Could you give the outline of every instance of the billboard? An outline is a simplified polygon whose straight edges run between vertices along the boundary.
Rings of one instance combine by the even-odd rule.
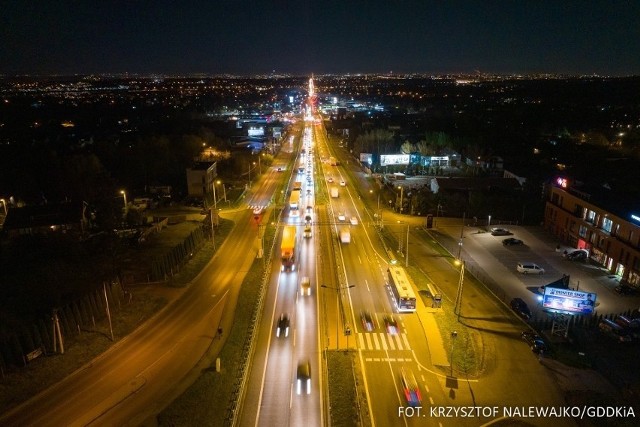
[[[594,310],[596,298],[597,294],[567,289],[557,288],[546,286],[543,298],[543,308],[552,311],[573,314],[591,314]]]
[[[373,163],[373,158],[371,153],[360,153],[360,162],[370,165]]]
[[[380,166],[396,165],[409,165],[410,155],[408,154],[401,154],[399,155],[381,155]]]

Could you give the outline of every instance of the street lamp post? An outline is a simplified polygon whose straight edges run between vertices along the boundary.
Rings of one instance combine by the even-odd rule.
[[[458,244],[458,251],[457,260],[460,260],[461,258],[461,251],[463,243],[463,238],[465,219],[466,213],[463,213],[462,223],[461,228],[460,238]]]
[[[400,205],[399,209],[400,213],[402,213],[403,207],[403,186],[397,186],[399,187],[397,188],[401,190],[400,201]]]
[[[124,204],[125,210],[127,206],[127,200],[126,191],[124,190],[120,190],[120,194],[124,195],[123,196]]]
[[[463,287],[465,268],[465,262],[461,260],[461,267],[455,303],[454,308],[454,314],[456,314],[459,322],[460,318]]]
[[[217,203],[216,186],[216,181],[212,182],[213,192],[214,205],[214,209],[218,210],[217,209]]]

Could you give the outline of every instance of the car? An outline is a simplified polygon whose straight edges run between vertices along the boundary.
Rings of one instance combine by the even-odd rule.
[[[622,295],[636,295],[639,293],[638,292],[637,288],[635,288],[626,284],[622,284],[617,286],[613,289],[619,294]]]
[[[307,189],[306,192],[307,196],[310,196],[312,192],[312,191],[311,189]]]
[[[370,313],[367,311],[361,311],[360,315],[363,327],[365,330],[370,332],[375,330],[375,326],[372,318]]]
[[[298,395],[311,393],[311,370],[309,361],[305,361],[298,364],[296,375],[296,391]]]
[[[344,186],[346,186],[346,182],[343,180],[340,181],[340,186],[346,187]]]
[[[289,315],[282,313],[284,314],[281,314],[277,322],[276,335],[278,337],[288,337],[290,324],[290,320],[288,316]]]
[[[311,205],[307,205],[306,209],[306,213],[309,214],[313,213],[313,207]]]
[[[523,274],[544,274],[545,272],[544,268],[543,268],[532,262],[518,262],[516,267],[517,271]]]
[[[567,260],[574,261],[586,261],[588,258],[588,252],[585,250],[581,249],[577,249],[567,253],[565,257],[566,257]]]
[[[307,176],[307,181],[309,184],[312,180],[311,176]]]
[[[523,245],[524,243],[522,240],[514,238],[507,238],[502,241],[502,243],[505,247],[506,246]]]
[[[354,216],[350,218],[350,221],[351,225],[356,225],[358,224],[358,220],[357,217]]]
[[[281,172],[284,170],[280,167],[278,167],[277,170],[277,172]]]
[[[420,406],[421,402],[421,393],[413,372],[409,369],[402,367],[401,370],[401,381],[404,395],[408,405],[413,406]]]
[[[521,335],[522,339],[528,344],[533,352],[537,354],[540,353],[544,353],[548,352],[548,347],[543,339],[534,332],[529,330],[524,330]]]
[[[311,238],[312,236],[312,230],[310,225],[306,225],[303,233],[303,237],[306,238]]]
[[[341,223],[342,222],[346,221],[346,217],[344,213],[340,212],[338,214],[338,219]]]
[[[332,177],[329,177],[327,181],[330,183],[333,183],[334,181]]]
[[[385,328],[389,334],[393,335],[397,335],[399,331],[397,321],[393,316],[389,315],[384,317]]]
[[[526,320],[530,319],[531,313],[526,303],[520,298],[515,298],[511,300],[510,305],[513,311],[521,317]]]
[[[491,229],[491,235],[496,236],[504,236],[513,234],[508,230],[509,229],[495,227]]]
[[[256,207],[253,211],[254,216],[258,216],[262,214],[263,211],[263,207]]]
[[[300,284],[300,291],[302,296],[307,296],[311,295],[311,287],[310,278],[305,276],[306,277],[302,277]]]

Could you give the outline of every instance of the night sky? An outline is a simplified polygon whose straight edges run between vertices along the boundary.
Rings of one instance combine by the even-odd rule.
[[[503,74],[550,73],[617,75],[640,74],[640,0],[529,1],[523,0],[476,1],[380,0],[309,1],[227,0],[104,0],[98,1],[76,0],[0,0],[0,74],[23,74],[156,73],[160,74],[225,73],[245,75],[275,72],[297,74],[403,72],[446,73],[486,72]]]

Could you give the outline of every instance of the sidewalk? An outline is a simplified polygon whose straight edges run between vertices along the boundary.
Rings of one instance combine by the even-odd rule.
[[[416,312],[418,316],[426,337],[432,364],[434,366],[449,367],[450,364],[447,352],[446,352],[440,331],[435,319],[434,313],[442,309],[434,309],[425,305],[421,298],[417,298]],[[416,295],[418,295],[417,290],[414,286],[414,291],[416,291]]]

